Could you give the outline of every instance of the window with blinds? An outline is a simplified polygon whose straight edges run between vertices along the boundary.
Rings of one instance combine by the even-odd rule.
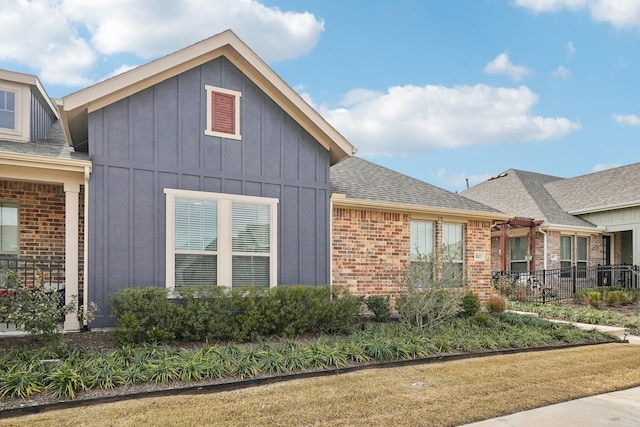
[[[270,216],[269,207],[264,205],[254,205],[242,203],[233,203],[232,208],[232,286],[269,285],[270,225]]]
[[[175,286],[196,285],[217,285],[218,210],[217,202],[196,200],[175,199]]]
[[[16,129],[16,106],[15,93],[11,91],[4,90],[0,90],[0,127],[8,129]]]
[[[167,242],[167,286],[171,288],[185,286],[274,286],[276,278],[276,235],[277,199],[170,189],[164,189],[167,196],[167,236],[171,237]]]
[[[443,260],[443,276],[449,279],[462,279],[464,272],[464,228],[462,224],[451,224],[443,223],[442,228]]]
[[[240,140],[240,103],[241,93],[237,91],[206,85],[205,86],[207,102],[207,110],[206,114],[207,120],[207,124],[204,133],[207,135]]]
[[[11,203],[0,202],[0,254],[18,254],[18,238],[19,234],[18,229],[18,213],[19,209],[17,204]]]

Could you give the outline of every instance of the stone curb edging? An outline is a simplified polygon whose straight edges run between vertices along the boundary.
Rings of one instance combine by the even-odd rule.
[[[628,341],[621,341],[612,339],[586,343],[549,345],[541,347],[492,350],[466,353],[435,355],[424,358],[374,363],[361,364],[348,367],[317,371],[311,371],[243,380],[204,385],[170,388],[145,392],[138,392],[97,398],[68,400],[38,405],[0,410],[0,419],[10,418],[56,410],[80,407],[128,400],[175,395],[192,395],[224,392],[299,379],[303,379],[336,375],[363,370],[407,366],[436,363],[482,357],[564,349],[594,345],[617,343],[628,343]]]

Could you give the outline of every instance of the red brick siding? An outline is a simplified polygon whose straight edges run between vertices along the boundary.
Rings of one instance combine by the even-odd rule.
[[[398,293],[398,279],[403,269],[409,265],[411,215],[405,213],[376,211],[342,208],[334,208],[332,222],[332,268],[333,284],[347,287],[354,295],[394,295]],[[491,293],[490,270],[491,263],[490,222],[470,220],[465,226],[465,263],[470,286],[484,302]],[[435,225],[435,244],[441,243],[441,226]],[[485,260],[475,259],[475,253],[484,253]]]

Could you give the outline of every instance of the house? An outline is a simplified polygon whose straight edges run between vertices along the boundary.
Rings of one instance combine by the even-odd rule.
[[[48,286],[64,286],[68,304],[82,286],[84,265],[84,225],[86,188],[92,165],[87,154],[74,151],[66,142],[58,109],[35,76],[0,70],[0,267],[10,261],[23,272],[34,267],[42,268],[44,284]],[[80,327],[75,314],[69,314],[65,320],[65,329],[76,330]],[[21,275],[22,280],[32,285],[33,276]],[[66,260],[66,265],[58,265],[56,260]],[[57,270],[65,271],[61,278],[56,274]]]
[[[331,167],[332,238],[332,272],[333,284],[345,286],[355,295],[393,295],[398,293],[398,278],[410,263],[447,251],[449,261],[465,274],[471,289],[478,294],[482,301],[486,301],[492,293],[491,272],[491,230],[494,223],[509,220],[512,216],[477,202],[354,156]]]
[[[588,174],[572,178],[563,178],[525,171],[510,169],[461,193],[466,197],[520,217],[503,223],[492,239],[493,269],[518,271],[554,269],[572,266],[584,267],[617,264],[640,265],[640,162],[630,165]]]
[[[44,258],[64,272],[56,285],[64,287],[67,303],[73,295],[82,294],[81,300],[95,302],[101,308],[91,326],[97,327],[114,325],[108,310],[108,296],[122,287],[161,286],[173,291],[183,285],[256,286],[346,284],[357,294],[396,293],[393,275],[419,253],[426,254],[448,247],[454,255],[457,268],[469,274],[471,286],[485,299],[490,293],[490,234],[493,223],[511,218],[497,210],[352,156],[355,149],[230,30],[52,102],[35,76],[6,72],[0,74],[0,201],[0,254],[27,269],[42,265]],[[80,328],[74,314],[65,320],[66,331]]]

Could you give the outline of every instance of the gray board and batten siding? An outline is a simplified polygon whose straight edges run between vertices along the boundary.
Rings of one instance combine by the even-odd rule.
[[[45,139],[48,137],[49,131],[56,118],[53,112],[47,107],[36,93],[31,89],[30,122],[30,140],[33,141]]]
[[[109,294],[121,287],[165,286],[165,219],[166,196],[163,191],[167,188],[278,198],[278,285],[299,284],[320,285],[329,283],[330,259],[329,152],[257,86],[223,56],[155,85],[89,114],[89,153],[94,165],[90,180],[89,259],[89,299],[103,308],[92,325],[103,326],[113,324],[106,312]],[[203,135],[206,124],[206,84],[241,92],[240,120],[242,141]]]

